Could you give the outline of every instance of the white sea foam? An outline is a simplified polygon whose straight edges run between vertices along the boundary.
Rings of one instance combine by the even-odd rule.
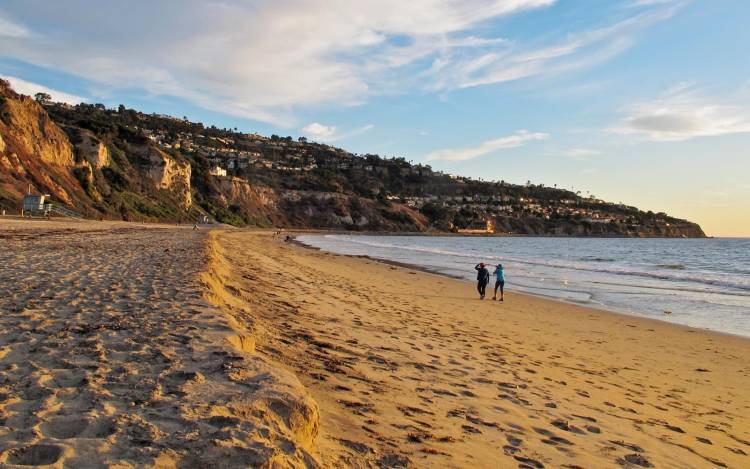
[[[638,276],[663,280],[670,280],[684,282],[691,282],[748,291],[746,292],[733,292],[737,294],[750,296],[750,276],[745,275],[723,274],[695,272],[679,272],[687,269],[683,264],[656,264],[650,267],[646,266],[640,269],[618,265],[615,259],[596,257],[589,261],[561,261],[530,258],[522,258],[511,255],[502,256],[481,254],[481,259],[485,261],[510,262],[532,265],[622,275]],[[416,246],[407,246],[381,242],[371,241],[358,236],[326,235],[332,239],[344,239],[349,243],[381,248],[434,254],[471,259],[477,259],[477,253]],[[460,239],[445,236],[445,240]],[[596,265],[600,263],[609,265]]]
[[[508,288],[580,303],[588,303],[617,311],[653,317],[679,323],[750,336],[750,239],[636,239],[444,237],[399,236],[311,235],[299,237],[302,242],[327,250],[344,254],[361,255],[418,265],[436,272],[473,279],[475,263],[482,261],[491,264],[502,263],[505,267]]]

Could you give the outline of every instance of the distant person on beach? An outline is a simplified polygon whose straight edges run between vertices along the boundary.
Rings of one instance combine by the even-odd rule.
[[[486,287],[489,282],[490,278],[490,274],[484,263],[480,263],[475,266],[475,270],[478,272],[477,277],[477,289],[480,295],[480,300],[484,300]]]
[[[493,300],[497,300],[497,292],[499,287],[500,293],[500,301],[504,301],[504,283],[505,285],[504,270],[502,264],[498,264],[495,269],[493,273],[496,277],[496,279],[494,291]]]

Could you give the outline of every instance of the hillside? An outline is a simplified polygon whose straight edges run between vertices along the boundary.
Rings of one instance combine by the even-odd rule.
[[[204,214],[221,222],[242,226],[336,229],[397,232],[408,231],[492,232],[506,234],[604,236],[705,236],[698,225],[660,213],[645,212],[633,207],[608,202],[552,187],[479,181],[434,171],[429,166],[413,165],[402,158],[386,158],[376,155],[355,155],[341,149],[292,137],[264,136],[211,127],[168,116],[144,114],[121,106],[115,110],[99,105],[68,105],[35,100],[15,93],[2,81],[0,89],[0,208],[17,212],[22,197],[30,185],[34,191],[50,194],[55,200],[93,218],[158,221],[191,221]]]

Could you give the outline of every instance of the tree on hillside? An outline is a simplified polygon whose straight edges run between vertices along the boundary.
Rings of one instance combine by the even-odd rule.
[[[50,94],[42,92],[39,92],[34,95],[35,100],[41,104],[43,105],[48,103],[50,102],[52,98]]]

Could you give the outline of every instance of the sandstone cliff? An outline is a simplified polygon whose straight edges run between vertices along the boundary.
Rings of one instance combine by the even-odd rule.
[[[465,177],[459,181],[420,165],[411,165],[402,158],[383,159],[376,155],[357,156],[329,146],[292,141],[291,137],[253,140],[248,135],[163,116],[139,113],[122,107],[114,110],[101,105],[42,104],[12,91],[7,83],[0,79],[0,208],[14,212],[20,208],[20,201],[27,190],[51,195],[54,203],[65,205],[89,217],[142,221],[192,221],[206,215],[218,221],[239,226],[334,229],[360,231],[417,232],[483,228],[488,218],[496,216],[495,226],[498,233],[567,236],[698,237],[705,236],[698,225],[660,213],[643,212],[634,207],[619,207],[600,201],[598,206],[564,190],[477,181]],[[623,211],[614,223],[586,223],[584,215],[542,218],[521,206],[512,206],[512,216],[499,215],[482,197],[501,196],[517,201],[533,196],[548,209],[565,198],[573,198],[582,210]],[[228,166],[233,159],[237,166],[230,172],[239,177],[216,176],[209,168],[218,163]],[[417,199],[435,201],[419,205],[419,209],[408,207]],[[244,153],[244,166],[239,166],[239,155]],[[251,165],[249,154],[257,158]],[[474,204],[467,204],[468,193]]]
[[[504,234],[514,234],[538,236],[627,237],[706,237],[699,225],[687,222],[679,224],[672,224],[668,226],[660,225],[633,225],[618,223],[599,223],[581,220],[575,221],[548,220],[530,216],[521,218],[503,217],[494,218],[495,233]]]
[[[325,193],[310,191],[283,191],[281,195],[280,207],[285,219],[281,226],[305,226],[315,228],[330,228],[360,231],[403,231],[420,232],[427,231],[429,225],[425,217],[420,213],[403,205],[387,203],[353,195],[334,193]]]
[[[31,185],[33,191],[47,193],[66,204],[71,205],[81,194],[81,188],[77,187],[70,171],[74,163],[72,147],[66,135],[49,117],[46,111],[37,103],[28,97],[16,94],[5,83],[0,82],[0,156],[0,201],[19,200]]]
[[[73,156],[72,147],[66,135],[49,117],[47,113],[39,104],[29,97],[18,95],[13,96],[8,92],[8,96],[4,95],[2,124],[4,125],[3,134],[6,140],[13,143],[18,152],[36,156],[43,162],[63,167],[70,167],[73,163]]]
[[[54,203],[64,205],[90,217],[99,218],[118,218],[140,220],[176,220],[198,216],[192,211],[191,166],[187,161],[168,155],[148,142],[128,134],[121,129],[103,129],[89,122],[59,126],[51,119],[45,108],[31,98],[15,93],[6,82],[0,80],[0,207],[13,213],[20,209],[20,201],[27,191],[49,194]]]
[[[192,203],[191,188],[191,167],[189,163],[185,161],[179,161],[159,149],[152,146],[147,145],[139,148],[135,152],[145,157],[149,164],[145,167],[146,173],[155,183],[158,188],[167,190],[173,193],[177,199],[180,206],[185,210],[189,209]]]
[[[254,186],[242,179],[230,177],[218,178],[215,182],[217,190],[214,194],[216,203],[227,208],[234,213],[242,215],[245,219],[250,220],[255,224],[262,226],[276,226],[281,221],[279,216],[276,193],[272,189],[259,186]]]
[[[257,226],[293,228],[310,228],[369,231],[399,231],[422,232],[428,230],[428,222],[422,214],[399,204],[387,204],[354,195],[319,191],[275,190],[264,186],[254,185],[242,179],[230,177],[211,178],[212,203],[227,209],[230,222],[233,217],[242,218]]]
[[[100,169],[109,165],[110,161],[110,157],[108,149],[106,145],[95,137],[91,131],[81,131],[81,141],[75,146],[78,153],[95,168]]]

